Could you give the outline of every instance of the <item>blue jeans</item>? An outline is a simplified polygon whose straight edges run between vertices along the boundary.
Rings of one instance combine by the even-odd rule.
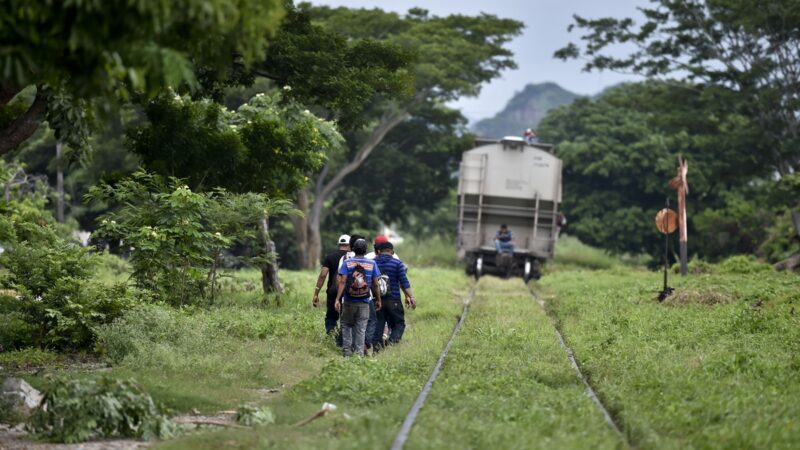
[[[388,299],[383,301],[382,308],[377,314],[377,324],[373,338],[374,345],[378,348],[382,347],[382,342],[384,326],[387,324],[390,330],[389,341],[392,344],[399,343],[405,330],[404,309],[401,299]]]
[[[509,242],[504,242],[499,240],[495,240],[495,244],[496,250],[499,253],[505,252],[513,255],[514,247],[513,243]]]
[[[373,338],[374,334],[376,333],[377,315],[374,299],[370,299],[369,304],[369,318],[367,323],[366,330],[365,344],[367,348],[371,348],[374,343]]]
[[[327,307],[325,321],[326,334],[330,335],[334,334],[336,344],[338,347],[342,347],[342,337],[340,329],[338,328],[339,314],[335,309],[335,301],[337,294],[336,290],[327,291]]]

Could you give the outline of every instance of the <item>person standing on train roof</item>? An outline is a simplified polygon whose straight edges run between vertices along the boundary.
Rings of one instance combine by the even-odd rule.
[[[385,324],[390,329],[389,344],[396,344],[400,342],[405,329],[404,310],[400,294],[401,288],[405,296],[406,305],[412,309],[416,308],[416,300],[411,289],[411,285],[407,276],[407,267],[394,253],[393,243],[387,242],[376,245],[377,256],[375,260],[381,273],[388,277],[388,287],[386,295],[382,299],[382,307],[377,315],[377,325],[373,339],[373,344],[376,351],[381,349],[383,341],[382,337]]]
[[[343,338],[343,355],[347,357],[353,354],[364,356],[366,327],[369,319],[370,303],[370,292],[373,293],[376,311],[381,309],[381,298],[378,283],[380,272],[375,261],[365,258],[367,247],[366,239],[358,239],[353,243],[352,248],[355,256],[344,260],[339,270],[339,282],[337,296],[335,302],[335,309],[339,312]]]
[[[514,250],[514,246],[512,242],[513,238],[513,234],[506,224],[501,224],[500,227],[495,236],[495,245],[497,253],[501,253],[505,252],[509,254],[513,255]]]
[[[338,238],[336,250],[326,255],[322,262],[322,266],[316,284],[312,302],[313,307],[319,307],[319,293],[322,287],[326,277],[328,278],[326,292],[326,308],[325,325],[326,333],[329,335],[336,330],[335,340],[338,347],[342,347],[342,341],[341,332],[337,330],[339,318],[339,313],[335,310],[334,305],[336,298],[338,285],[337,280],[340,261],[350,250],[350,235],[344,234]]]

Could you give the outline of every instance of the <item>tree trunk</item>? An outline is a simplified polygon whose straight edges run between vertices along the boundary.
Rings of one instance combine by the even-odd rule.
[[[278,267],[277,260],[270,262],[264,262],[261,269],[262,275],[262,289],[265,294],[272,292],[284,293],[284,288],[279,278]],[[268,218],[266,215],[261,218],[261,234],[263,242],[263,251],[265,257],[274,257],[276,254],[274,242],[269,238],[269,231]]]
[[[28,110],[16,118],[4,129],[0,130],[0,156],[8,153],[15,149],[23,142],[29,138],[36,130],[40,124],[47,105],[47,99],[42,87],[39,87],[35,98]]]
[[[360,168],[373,151],[391,130],[409,118],[408,108],[386,113],[381,119],[379,123],[371,132],[367,140],[360,146],[353,159],[347,163],[335,173],[331,179],[325,182],[331,166],[327,164],[317,178],[314,193],[314,198],[307,217],[308,229],[308,261],[313,264],[320,260],[322,250],[320,232],[323,205],[348,175]]]
[[[797,208],[793,208],[792,210],[791,208],[791,214],[793,223],[795,230],[796,236],[799,240],[800,238],[800,212]]]
[[[57,142],[56,147],[57,178],[57,211],[56,217],[58,222],[63,224],[65,222],[64,211],[65,207],[64,196],[64,177],[62,160],[63,158],[63,145],[61,142]]]
[[[308,229],[308,249],[309,263],[313,265],[307,268],[314,268],[313,264],[315,264],[321,260],[322,253],[321,232],[321,207],[323,203],[316,200],[314,206],[310,211],[307,219]]]
[[[309,213],[308,194],[308,189],[303,189],[298,192],[296,206],[302,213],[302,217],[291,217],[295,232],[295,238],[297,249],[298,264],[300,268],[308,269],[313,268],[313,260],[309,259],[308,224],[307,218]]]

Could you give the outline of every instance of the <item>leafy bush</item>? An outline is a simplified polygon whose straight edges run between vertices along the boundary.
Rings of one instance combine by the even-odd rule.
[[[31,346],[78,349],[90,346],[94,337],[94,328],[119,316],[134,301],[124,285],[104,286],[90,280],[97,258],[74,243],[61,238],[51,216],[32,203],[11,201],[2,205],[4,215],[0,216],[0,238],[7,250],[0,255],[0,264],[6,269],[0,277],[0,287],[5,288],[0,298],[0,321],[7,325],[0,330],[0,347],[7,350]]]
[[[770,272],[774,270],[770,265],[758,261],[754,258],[750,256],[740,255],[739,255],[728,258],[718,265],[722,273],[739,274],[752,274],[762,272]]]
[[[778,262],[788,258],[793,255],[800,252],[800,241],[797,236],[792,221],[790,211],[784,211],[783,213],[776,216],[774,224],[767,229],[767,237],[761,244],[758,250],[758,254],[770,262]]]
[[[87,198],[121,205],[118,209],[101,216],[97,234],[108,239],[122,239],[131,249],[130,263],[133,277],[138,287],[151,291],[161,299],[174,305],[192,304],[213,297],[218,288],[216,277],[222,262],[222,252],[237,243],[250,243],[259,237],[259,224],[262,217],[291,211],[290,204],[284,201],[272,201],[260,194],[233,195],[223,190],[204,193],[194,192],[179,179],[173,177],[167,178],[138,171],[131,177],[113,185],[104,183],[92,188]],[[260,254],[250,262],[263,262],[273,256]]]
[[[118,380],[105,377],[98,380],[54,380],[43,392],[44,398],[40,407],[35,411],[30,420],[29,427],[34,433],[51,441],[69,443],[82,442],[93,438],[110,437],[125,437],[151,439],[170,437],[174,432],[174,426],[166,416],[165,410],[157,404],[133,380]]]
[[[238,408],[234,417],[235,422],[245,426],[264,425],[274,423],[275,419],[274,413],[272,411],[269,407],[265,406],[258,408],[251,406],[243,406]]]
[[[688,273],[693,274],[710,274],[714,272],[714,265],[703,260],[698,258],[692,258],[687,264],[687,269]],[[680,264],[681,263],[677,262],[672,265],[671,269],[673,273],[680,273]]]

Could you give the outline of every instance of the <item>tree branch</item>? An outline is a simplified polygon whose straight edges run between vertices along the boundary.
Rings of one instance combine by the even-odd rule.
[[[325,184],[320,193],[320,197],[315,199],[315,203],[322,201],[330,195],[332,191],[340,185],[346,176],[357,170],[366,160],[375,148],[384,138],[388,132],[407,119],[410,115],[406,109],[384,116],[378,125],[373,129],[371,134],[365,143],[361,146],[353,159],[340,170],[336,174],[329,182]]]
[[[47,97],[42,88],[38,86],[36,96],[33,102],[27,111],[19,116],[7,127],[0,132],[0,155],[3,155],[15,149],[35,132],[41,122],[41,118],[45,111],[47,106]]]
[[[0,83],[0,106],[4,106],[14,98],[20,91],[17,87],[12,84],[7,82],[2,82],[4,83]]]
[[[257,68],[253,67],[255,68],[252,68],[252,73],[259,76],[275,81],[280,81],[279,77],[271,74],[262,69]]]

